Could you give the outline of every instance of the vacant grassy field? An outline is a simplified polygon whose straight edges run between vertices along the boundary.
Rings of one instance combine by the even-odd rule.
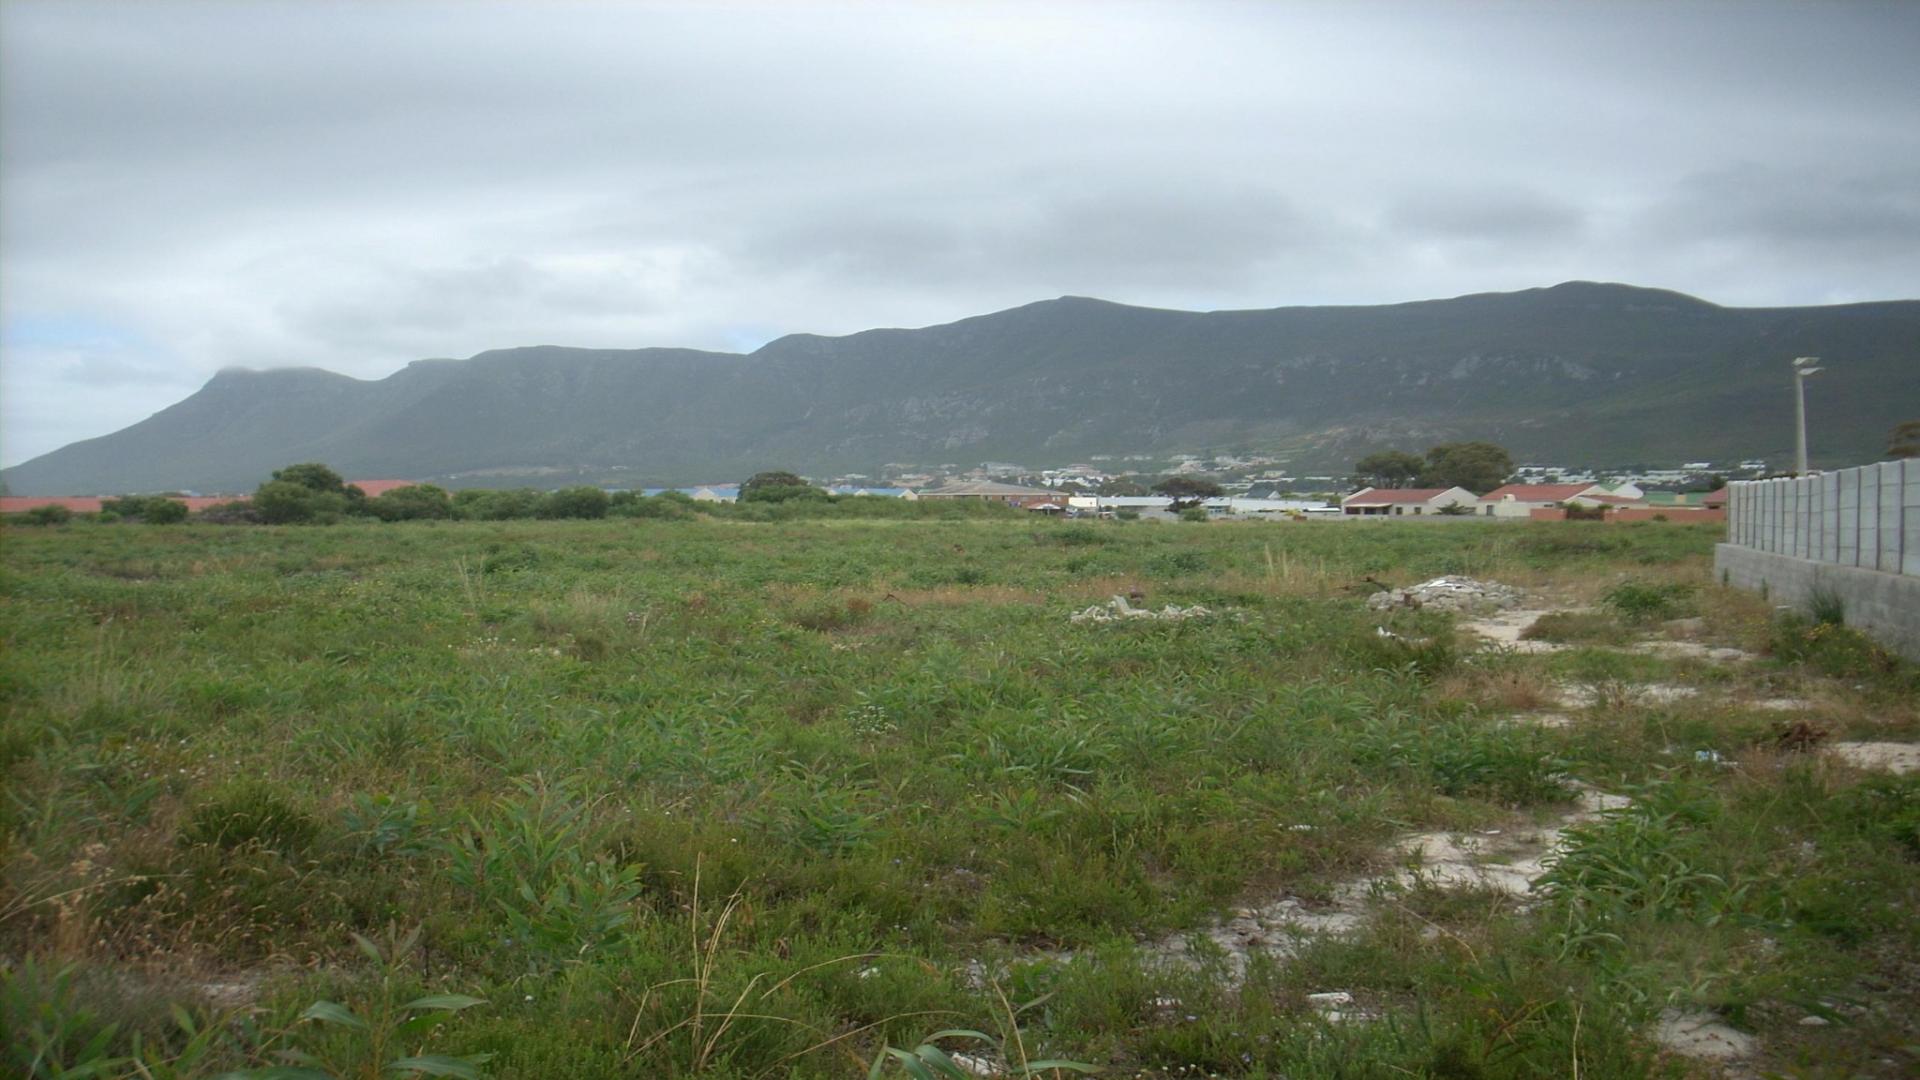
[[[939,1029],[980,1029],[995,1042],[940,1041],[1017,1074],[1023,1061],[1065,1057],[1114,1075],[1638,1077],[1700,1070],[1648,1038],[1663,1009],[1710,1010],[1761,1039],[1757,1065],[1790,1076],[1911,1075],[1920,1038],[1920,778],[1859,773],[1818,752],[1822,741],[1920,737],[1915,675],[1841,628],[1785,618],[1709,582],[1714,529],[1664,525],[1141,524],[1002,521],[695,522],[361,524],[327,528],[74,526],[5,529],[0,590],[0,942],[6,1069],[32,1076],[455,1075],[517,1077],[862,1076],[885,1045],[910,1050]],[[1633,808],[1586,824],[1533,895],[1396,880],[1395,837],[1426,830],[1505,831],[1566,811],[1578,783],[1634,798]],[[1445,572],[1517,584],[1564,610],[1532,634],[1569,645],[1554,652],[1477,651],[1442,613],[1367,611],[1368,579],[1403,586]],[[1372,878],[1366,914],[1351,931],[1254,959],[1241,980],[1202,942],[1172,965],[1155,945],[1245,904],[1291,896],[1309,912]],[[1205,604],[1205,619],[1070,624],[1070,612],[1130,591],[1146,606]],[[1757,654],[1735,665],[1629,645],[1676,634]],[[1580,698],[1552,725],[1525,720],[1571,688]],[[1306,996],[1329,990],[1355,999],[1338,1022]]]

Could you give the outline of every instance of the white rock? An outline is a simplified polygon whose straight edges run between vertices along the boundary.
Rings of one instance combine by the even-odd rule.
[[[1653,1037],[1658,1044],[1679,1055],[1700,1060],[1723,1062],[1732,1061],[1752,1056],[1757,1045],[1753,1037],[1730,1027],[1713,1014],[1669,1009],[1661,1014],[1656,1024]]]

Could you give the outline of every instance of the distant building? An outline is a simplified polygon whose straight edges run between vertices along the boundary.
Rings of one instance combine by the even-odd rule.
[[[1473,493],[1457,486],[1446,488],[1415,488],[1395,489],[1365,488],[1341,499],[1341,509],[1348,516],[1418,516],[1439,514],[1444,507],[1459,506],[1471,512],[1477,510],[1480,499]]]
[[[1057,493],[1043,488],[1036,488],[990,481],[963,481],[946,484],[936,488],[923,490],[917,494],[921,500],[942,499],[975,499],[985,501],[995,501],[1015,506],[1021,505],[1023,501],[1033,499],[1050,501],[1057,499]]]
[[[1508,484],[1490,492],[1480,500],[1480,512],[1482,516],[1497,517],[1528,518],[1533,510],[1558,506],[1583,495],[1603,493],[1607,490],[1600,485],[1591,483],[1560,483],[1556,484]]]

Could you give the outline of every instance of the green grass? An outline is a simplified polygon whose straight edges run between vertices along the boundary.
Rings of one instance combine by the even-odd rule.
[[[992,520],[717,520],[434,522],[293,528],[75,524],[6,531],[0,570],[0,951],[7,1016],[36,1018],[46,1061],[120,1060],[102,1075],[210,1076],[310,1055],[354,1076],[402,1053],[479,1057],[496,1077],[859,1075],[888,1044],[912,1053],[930,1030],[979,1029],[1006,1052],[1150,1072],[1196,1066],[1231,1075],[1541,1075],[1579,1055],[1584,1076],[1656,1076],[1664,1067],[1637,1033],[1671,987],[1751,1016],[1857,992],[1848,963],[1894,973],[1913,960],[1914,858],[1912,784],[1798,765],[1784,771],[1711,769],[1672,749],[1676,732],[1731,756],[1764,748],[1765,723],[1712,708],[1636,707],[1559,732],[1506,726],[1442,615],[1396,613],[1392,640],[1364,607],[1368,575],[1399,585],[1453,572],[1536,586],[1661,575],[1704,589],[1714,532],[1685,526],[1066,523]],[[1385,845],[1407,829],[1475,827],[1565,804],[1567,773],[1606,787],[1670,782],[1699,808],[1662,826],[1738,897],[1576,909],[1618,945],[1567,947],[1568,898],[1531,913],[1487,898],[1410,895],[1385,905],[1353,940],[1321,943],[1292,965],[1257,964],[1247,986],[1147,968],[1135,941],[1198,927],[1233,904],[1280,893],[1312,898],[1393,862]],[[1653,658],[1588,650],[1498,660],[1537,680],[1712,678]],[[1069,612],[1135,589],[1152,605],[1205,603],[1212,619],[1071,626]],[[1329,1027],[1304,1002],[1308,992],[1350,988],[1384,1020]],[[483,999],[410,1030],[404,1004],[440,993]],[[382,1019],[382,1034],[305,1014],[316,1000]],[[1773,662],[1781,679],[1829,679],[1813,653]],[[1898,1055],[1899,1025],[1875,1020],[1858,1045]],[[238,1020],[216,984],[232,983],[261,1008]],[[1014,963],[1065,947],[1075,963]],[[1005,975],[976,986],[969,961]],[[1629,842],[1597,829],[1592,849]]]

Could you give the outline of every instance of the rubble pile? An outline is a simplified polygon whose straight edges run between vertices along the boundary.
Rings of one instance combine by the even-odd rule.
[[[1170,604],[1157,611],[1147,608],[1137,608],[1131,605],[1125,596],[1115,595],[1105,605],[1094,605],[1070,615],[1071,623],[1101,623],[1140,619],[1155,620],[1180,620],[1209,617],[1215,613],[1203,605],[1194,605],[1184,608]]]
[[[1413,586],[1376,593],[1368,598],[1368,607],[1374,610],[1387,610],[1397,608],[1422,608],[1440,611],[1480,613],[1513,607],[1522,601],[1524,595],[1518,589],[1495,582],[1487,582],[1464,577],[1443,576]]]

